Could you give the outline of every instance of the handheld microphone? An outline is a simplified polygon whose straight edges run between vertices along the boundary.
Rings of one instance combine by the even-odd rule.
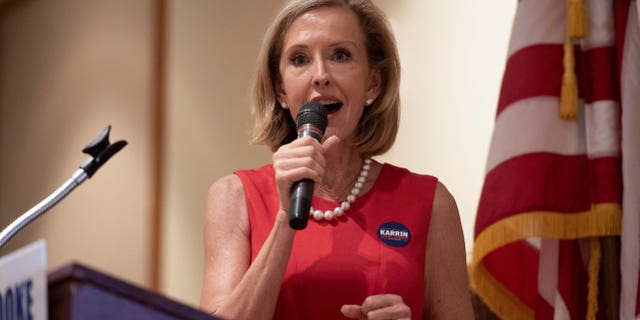
[[[314,181],[310,179],[303,179],[294,183],[291,189],[290,196],[289,223],[290,227],[296,230],[302,230],[307,226],[313,194],[314,185]],[[327,114],[325,108],[319,102],[309,101],[304,104],[299,111],[296,120],[298,139],[309,135],[320,142],[323,136],[328,123]]]

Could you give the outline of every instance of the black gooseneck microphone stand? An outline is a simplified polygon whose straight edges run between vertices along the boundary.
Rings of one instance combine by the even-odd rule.
[[[23,214],[2,230],[0,234],[0,248],[2,248],[9,239],[28,224],[49,210],[64,198],[88,178],[91,178],[95,172],[115,154],[128,144],[123,139],[112,144],[109,141],[109,134],[112,126],[108,125],[101,133],[98,137],[84,148],[82,152],[92,156],[82,164],[79,169],[74,172],[71,178],[50,195],[28,211]]]

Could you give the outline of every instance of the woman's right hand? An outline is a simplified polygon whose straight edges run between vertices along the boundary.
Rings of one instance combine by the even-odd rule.
[[[401,296],[393,294],[379,294],[367,297],[361,305],[346,305],[342,306],[341,311],[345,317],[352,319],[365,320],[391,319],[406,320],[411,320],[411,310],[408,305],[405,304]]]
[[[325,153],[339,142],[339,138],[335,136],[329,137],[321,144],[310,136],[297,139],[288,144],[282,146],[274,153],[272,158],[276,184],[279,197],[281,210],[287,213],[289,212],[290,198],[290,192],[294,183],[305,178],[313,180],[316,184],[322,181],[326,166],[326,162]]]

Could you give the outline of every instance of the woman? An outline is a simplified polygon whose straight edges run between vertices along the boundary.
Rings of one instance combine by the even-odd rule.
[[[201,305],[206,311],[227,319],[469,319],[473,317],[468,289],[462,232],[454,199],[436,178],[412,173],[404,169],[370,160],[391,148],[397,132],[399,107],[399,63],[394,41],[383,14],[369,0],[297,0],[285,5],[267,32],[259,61],[260,65],[254,90],[255,142],[266,144],[274,151],[272,164],[253,170],[238,171],[215,182],[208,193],[205,220],[205,271]],[[317,208],[306,229],[297,232],[288,225],[289,193],[293,183],[304,178],[315,180],[313,207]],[[324,105],[328,114],[328,126],[321,143],[309,137],[296,139],[294,120],[303,103],[314,100]]]

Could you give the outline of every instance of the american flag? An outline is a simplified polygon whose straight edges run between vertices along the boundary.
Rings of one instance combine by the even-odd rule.
[[[639,287],[640,259],[640,29],[637,0],[520,0],[517,7],[487,163],[485,180],[477,212],[473,257],[469,268],[472,290],[501,319],[594,319],[598,311],[598,285],[602,251],[600,237],[621,236],[620,268],[621,272],[620,319],[640,319]],[[577,117],[571,121],[560,117],[564,81],[568,77],[566,71],[577,76]],[[570,8],[577,3],[582,3],[586,33],[579,39],[572,38],[567,24]]]

